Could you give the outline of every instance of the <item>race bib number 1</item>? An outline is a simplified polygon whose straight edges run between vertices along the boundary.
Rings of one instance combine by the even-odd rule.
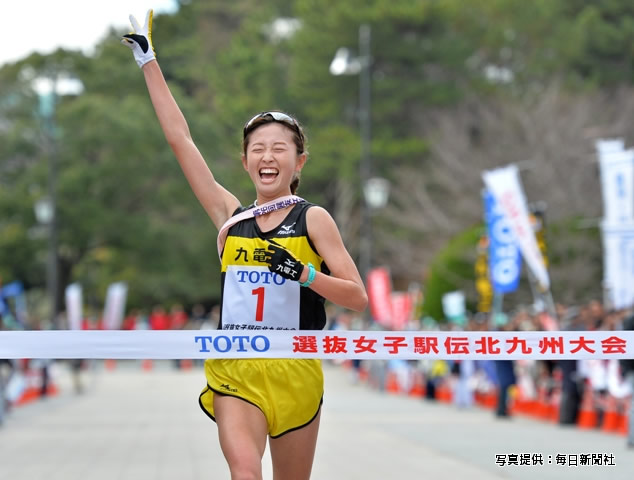
[[[223,329],[299,329],[299,316],[300,286],[298,282],[287,280],[280,276],[269,271],[267,267],[235,266],[230,266],[226,269],[224,288],[222,318]]]

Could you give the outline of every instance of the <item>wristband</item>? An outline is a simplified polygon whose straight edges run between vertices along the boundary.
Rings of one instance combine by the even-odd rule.
[[[302,287],[309,287],[313,282],[315,278],[316,274],[316,270],[314,266],[310,262],[307,264],[308,270],[308,277],[306,281],[307,282],[299,282]]]

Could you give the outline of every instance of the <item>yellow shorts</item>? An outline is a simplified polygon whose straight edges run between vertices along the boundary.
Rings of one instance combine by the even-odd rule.
[[[269,435],[274,438],[307,425],[316,417],[322,404],[324,385],[320,359],[209,359],[204,362],[207,386],[200,395],[199,403],[204,412],[215,422],[213,403],[214,394],[235,396],[256,406],[264,413],[268,423]]]

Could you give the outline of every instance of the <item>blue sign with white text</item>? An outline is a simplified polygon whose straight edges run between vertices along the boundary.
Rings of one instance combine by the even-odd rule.
[[[518,288],[521,269],[521,254],[512,232],[510,226],[494,196],[490,192],[484,191],[485,220],[487,227],[489,242],[489,273],[494,292],[499,293],[509,293],[514,291]]]

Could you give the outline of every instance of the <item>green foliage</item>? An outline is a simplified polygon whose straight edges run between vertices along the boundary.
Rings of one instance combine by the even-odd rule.
[[[566,41],[562,41],[563,52],[569,55],[570,66],[573,72],[581,78],[599,85],[613,85],[634,80],[634,4],[626,0],[612,0],[601,2],[595,2],[588,0],[573,0],[560,3],[557,13],[561,18],[568,19],[563,25]]]
[[[425,283],[424,294],[423,313],[437,319],[444,319],[442,296],[446,293],[458,290],[464,291],[467,296],[472,291],[475,280],[474,267],[474,262],[476,247],[482,233],[482,225],[476,225],[458,234],[439,252],[431,265],[428,277]]]
[[[254,0],[214,1],[181,3],[177,14],[155,16],[153,38],[161,67],[188,121],[193,138],[218,180],[248,205],[254,198],[253,187],[240,162],[241,126],[256,112],[279,108],[296,114],[306,127],[310,156],[303,173],[301,195],[334,211],[337,207],[342,183],[355,190],[353,210],[359,207],[359,75],[333,77],[327,69],[338,47],[347,46],[357,56],[359,25],[371,26],[372,118],[372,156],[374,173],[393,179],[398,168],[421,168],[428,160],[427,111],[500,90],[522,95],[558,78],[588,88],[631,82],[634,50],[634,8],[628,0],[594,2],[587,0],[370,0],[303,0],[262,2]],[[219,296],[214,228],[192,194],[155,120],[142,75],[128,51],[119,44],[120,32],[113,31],[103,39],[92,57],[62,49],[46,56],[35,54],[0,70],[0,276],[5,281],[20,279],[30,288],[43,288],[47,239],[36,223],[32,205],[47,192],[47,160],[53,156],[58,162],[59,249],[62,285],[79,280],[94,304],[99,307],[108,284],[119,279],[129,283],[130,305],[143,307],[153,303],[211,301]],[[437,316],[441,294],[471,280],[469,254],[475,230],[470,229],[452,241],[435,261],[427,288],[426,312]],[[79,97],[61,97],[56,108],[54,145],[37,114],[38,100],[29,83],[35,76],[48,76],[69,72],[82,80],[85,90]],[[301,27],[287,38],[272,35],[272,26],[280,17],[299,19]],[[513,72],[513,81],[506,85],[488,81],[483,72],[491,64]],[[394,242],[412,241],[412,231],[394,231]]]

